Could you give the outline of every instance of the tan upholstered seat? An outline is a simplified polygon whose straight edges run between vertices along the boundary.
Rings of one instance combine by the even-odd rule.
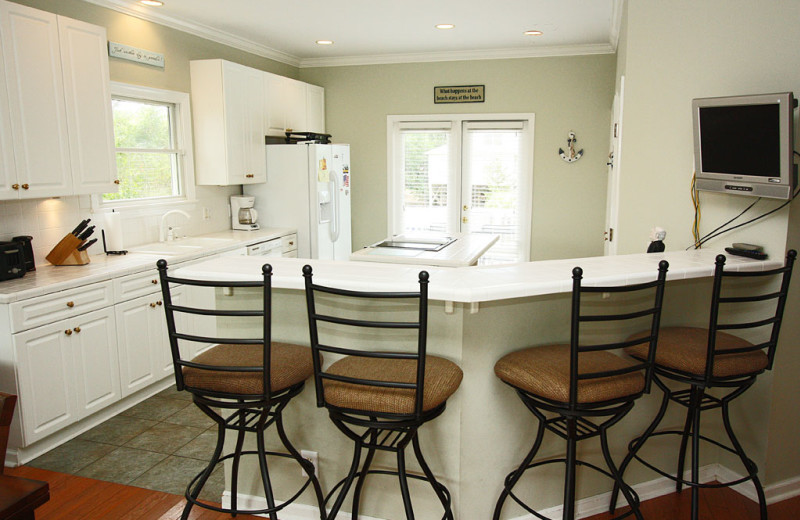
[[[303,346],[273,342],[270,355],[271,391],[276,392],[288,388],[306,380],[313,374],[313,366],[311,349]],[[184,382],[188,387],[217,392],[250,395],[261,394],[263,389],[263,372],[229,372],[208,370],[190,367],[183,367]],[[263,366],[263,345],[219,344],[195,357],[192,361],[196,363],[221,366]]]
[[[701,328],[679,327],[667,327],[660,330],[656,355],[656,365],[696,375],[705,374],[708,343],[708,330]],[[752,344],[745,340],[727,333],[718,331],[715,345],[717,352],[714,361],[713,377],[730,377],[761,372],[768,366],[768,356],[762,351],[728,354],[720,354],[720,352],[729,349],[751,346]],[[638,345],[624,350],[634,358],[641,359],[646,355],[646,345]],[[631,337],[643,337],[648,333],[644,332]]]
[[[408,389],[386,388],[348,383],[324,379],[325,398],[328,404],[337,407],[349,409],[378,412],[412,414],[414,409],[416,390]],[[348,356],[332,364],[327,372],[331,374],[371,380],[410,383],[416,383],[417,361],[407,360],[372,358],[357,356]],[[426,357],[424,382],[423,411],[429,411],[444,403],[458,388],[463,376],[461,369],[455,363],[443,358],[430,355]]]
[[[567,403],[569,399],[570,367],[570,345],[548,345],[528,348],[510,353],[499,360],[495,366],[495,373],[502,381],[533,394],[554,401]],[[644,388],[645,378],[641,372],[632,372],[623,375],[578,381],[577,403],[592,403],[612,400],[641,393]],[[633,366],[631,362],[609,352],[599,351],[597,352],[582,352],[579,357],[579,373],[584,374],[617,369]]]

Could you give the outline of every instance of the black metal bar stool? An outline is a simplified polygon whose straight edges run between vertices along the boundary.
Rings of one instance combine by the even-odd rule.
[[[564,491],[563,520],[575,519],[576,466],[586,466],[611,478],[623,493],[632,509],[623,516],[633,514],[641,520],[638,497],[631,487],[623,482],[609,451],[607,430],[623,418],[632,408],[636,399],[649,391],[653,361],[655,357],[663,295],[668,262],[661,260],[655,281],[624,286],[586,287],[582,285],[583,270],[579,267],[573,268],[573,281],[570,344],[538,346],[513,352],[500,359],[495,366],[496,375],[515,390],[524,404],[538,418],[538,431],[532,448],[517,469],[507,475],[493,515],[493,520],[499,520],[505,501],[509,497],[534,516],[547,520],[543,515],[534,510],[513,493],[513,489],[527,470],[548,464],[562,463],[566,466]],[[604,322],[635,323],[629,319],[648,322],[647,334],[638,339],[609,343],[585,343],[589,330]],[[533,462],[547,429],[567,441],[566,457]],[[576,458],[577,442],[599,436],[607,470]],[[587,294],[628,293],[627,302],[619,302],[619,312],[598,315],[596,309],[606,307],[611,303],[598,299],[588,306]],[[630,361],[612,353],[635,344],[640,345],[647,354],[641,361]]]
[[[417,432],[420,426],[442,414],[448,398],[457,390],[462,378],[462,371],[455,363],[443,358],[426,354],[428,285],[429,275],[426,271],[419,272],[419,292],[369,292],[345,290],[312,283],[312,267],[307,265],[302,269],[305,280],[311,343],[314,354],[314,369],[318,407],[326,407],[335,426],[356,444],[349,474],[333,488],[326,498],[326,502],[338,491],[328,518],[335,519],[351,486],[356,483],[353,496],[352,519],[358,518],[360,496],[367,476],[371,474],[398,476],[406,517],[410,520],[415,519],[408,484],[408,478],[429,481],[444,509],[444,518],[453,520],[448,489],[436,480],[422,454]],[[335,336],[334,328],[346,334],[356,334],[355,330],[376,329],[408,330],[417,348],[387,351],[341,346],[341,336]],[[376,450],[394,452],[397,458],[397,471],[369,470]],[[406,470],[405,450],[410,443],[424,475],[411,474]],[[323,352],[345,355],[324,371],[320,358]],[[416,321],[400,321],[396,316],[401,307],[408,312],[418,311]],[[347,313],[352,307],[361,309],[357,318]],[[318,311],[322,297],[329,312]],[[368,453],[361,467],[361,453],[365,447]],[[403,340],[392,334],[392,342],[401,345]],[[381,304],[391,302],[388,308]]]
[[[207,467],[190,481],[185,494],[187,502],[181,517],[186,520],[194,505],[229,514],[267,514],[271,520],[278,520],[277,512],[296,500],[311,484],[320,508],[320,519],[325,519],[322,491],[311,462],[302,458],[285,433],[282,421],[282,413],[289,401],[301,392],[305,382],[313,373],[311,349],[299,345],[271,342],[271,282],[272,268],[268,263],[262,267],[263,281],[206,281],[169,276],[166,260],[157,261],[162,289],[177,388],[191,393],[195,405],[216,422],[218,429],[216,448]],[[171,284],[215,288],[254,288],[263,290],[263,308],[255,310],[219,310],[215,308],[202,308],[189,302],[173,302]],[[231,319],[243,317],[260,318],[263,325],[262,332],[255,338],[199,336],[196,330],[190,330],[189,322],[183,314],[211,320],[221,317]],[[267,456],[293,458],[310,475],[293,497],[278,505],[273,493],[268,466]],[[241,455],[256,455],[268,508],[256,510],[245,510],[238,507],[237,496]],[[232,458],[231,508],[223,508],[200,501],[198,497],[216,464]],[[266,451],[263,431],[273,424],[287,453]],[[234,452],[221,457],[226,431],[236,432],[236,442]],[[188,344],[214,345],[190,360],[184,357]],[[245,433],[255,433],[257,446],[255,451],[243,449]]]
[[[698,520],[699,488],[731,486],[752,480],[758,496],[762,520],[767,518],[766,501],[756,465],[745,453],[731,426],[729,404],[754,384],[758,375],[772,368],[796,251],[789,250],[783,268],[754,272],[725,271],[725,255],[717,255],[708,328],[666,327],[661,330],[654,370],[654,381],[663,392],[661,407],[653,421],[642,436],[630,442],[628,455],[620,466],[621,474],[634,458],[660,474],[675,481],[677,492],[685,485],[692,487],[691,519]],[[699,452],[701,439],[739,456],[747,474],[742,478],[723,484],[703,484],[699,482]],[[644,460],[637,454],[650,437],[675,435],[681,436],[676,475],[669,473]],[[701,412],[720,409],[730,446],[700,434]],[[671,401],[686,408],[686,420],[682,430],[656,431]],[[751,342],[723,331],[747,332],[752,329],[762,336],[763,342]],[[691,439],[691,478],[686,481],[683,476],[686,452]],[[741,317],[758,306],[762,308],[771,302],[775,305],[755,319]],[[641,359],[645,353],[639,346],[625,349],[634,358]],[[750,282],[758,287],[735,287],[734,279]],[[728,392],[722,397],[708,391],[713,388],[721,388]],[[670,388],[664,380],[682,384],[679,390]],[[780,285],[777,289],[763,287],[771,281]],[[611,504],[612,511],[618,496],[615,488]]]

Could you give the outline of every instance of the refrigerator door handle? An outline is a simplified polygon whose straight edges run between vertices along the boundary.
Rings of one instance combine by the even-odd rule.
[[[339,216],[340,209],[339,192],[337,174],[335,173],[331,176],[333,187],[333,196],[332,198],[333,206],[332,210],[333,216],[330,229],[331,241],[335,243],[338,239],[340,234],[340,214]]]

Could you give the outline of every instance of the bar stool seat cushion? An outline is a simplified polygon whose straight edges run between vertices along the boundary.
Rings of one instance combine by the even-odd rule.
[[[570,345],[549,345],[532,347],[510,353],[499,360],[495,366],[495,373],[500,379],[514,387],[546,399],[561,403],[569,403],[570,363]],[[619,375],[578,381],[577,403],[593,403],[607,401],[634,395],[643,391],[645,383],[644,375],[640,371]],[[592,373],[629,367],[634,364],[608,351],[580,352],[578,370],[579,374]]]
[[[346,409],[386,413],[409,414],[414,413],[416,391],[412,389],[376,387],[323,379],[326,402],[330,405]],[[347,356],[333,363],[328,370],[330,374],[377,381],[412,383],[416,382],[417,361],[412,359],[388,359],[357,356]],[[429,411],[441,405],[458,389],[463,376],[461,369],[454,363],[442,357],[427,355],[425,365],[423,411]]]
[[[655,361],[656,365],[696,375],[705,374],[708,343],[708,329],[685,327],[666,327],[660,329]],[[720,351],[751,346],[751,342],[718,330],[715,346],[717,353],[714,359],[713,377],[729,377],[759,373],[768,366],[768,356],[762,351],[758,351],[720,355]],[[647,353],[645,344],[624,349],[627,353],[636,359],[643,359]],[[650,332],[644,332],[632,335],[630,339],[646,336]]]
[[[209,391],[243,395],[258,395],[263,393],[263,371],[239,372],[209,370],[183,366],[184,383],[188,387]],[[273,342],[271,346],[270,364],[271,378],[271,392],[278,392],[307,380],[313,373],[312,353],[310,348],[298,345]],[[207,350],[194,358],[192,362],[207,365],[238,367],[248,366],[263,367],[263,345],[219,344]]]

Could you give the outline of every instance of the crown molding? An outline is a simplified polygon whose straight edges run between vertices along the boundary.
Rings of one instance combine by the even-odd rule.
[[[160,14],[151,9],[133,4],[129,1],[121,0],[83,0],[83,1],[116,11],[121,13],[165,26],[209,40],[266,58],[293,66],[298,67],[301,60],[297,57],[214,28],[209,26],[175,18]]]
[[[612,54],[616,51],[610,44],[587,44],[528,48],[518,49],[514,48],[502,49],[419,53],[393,54],[300,59],[299,68],[389,64],[431,62],[509,59],[604,54]]]

